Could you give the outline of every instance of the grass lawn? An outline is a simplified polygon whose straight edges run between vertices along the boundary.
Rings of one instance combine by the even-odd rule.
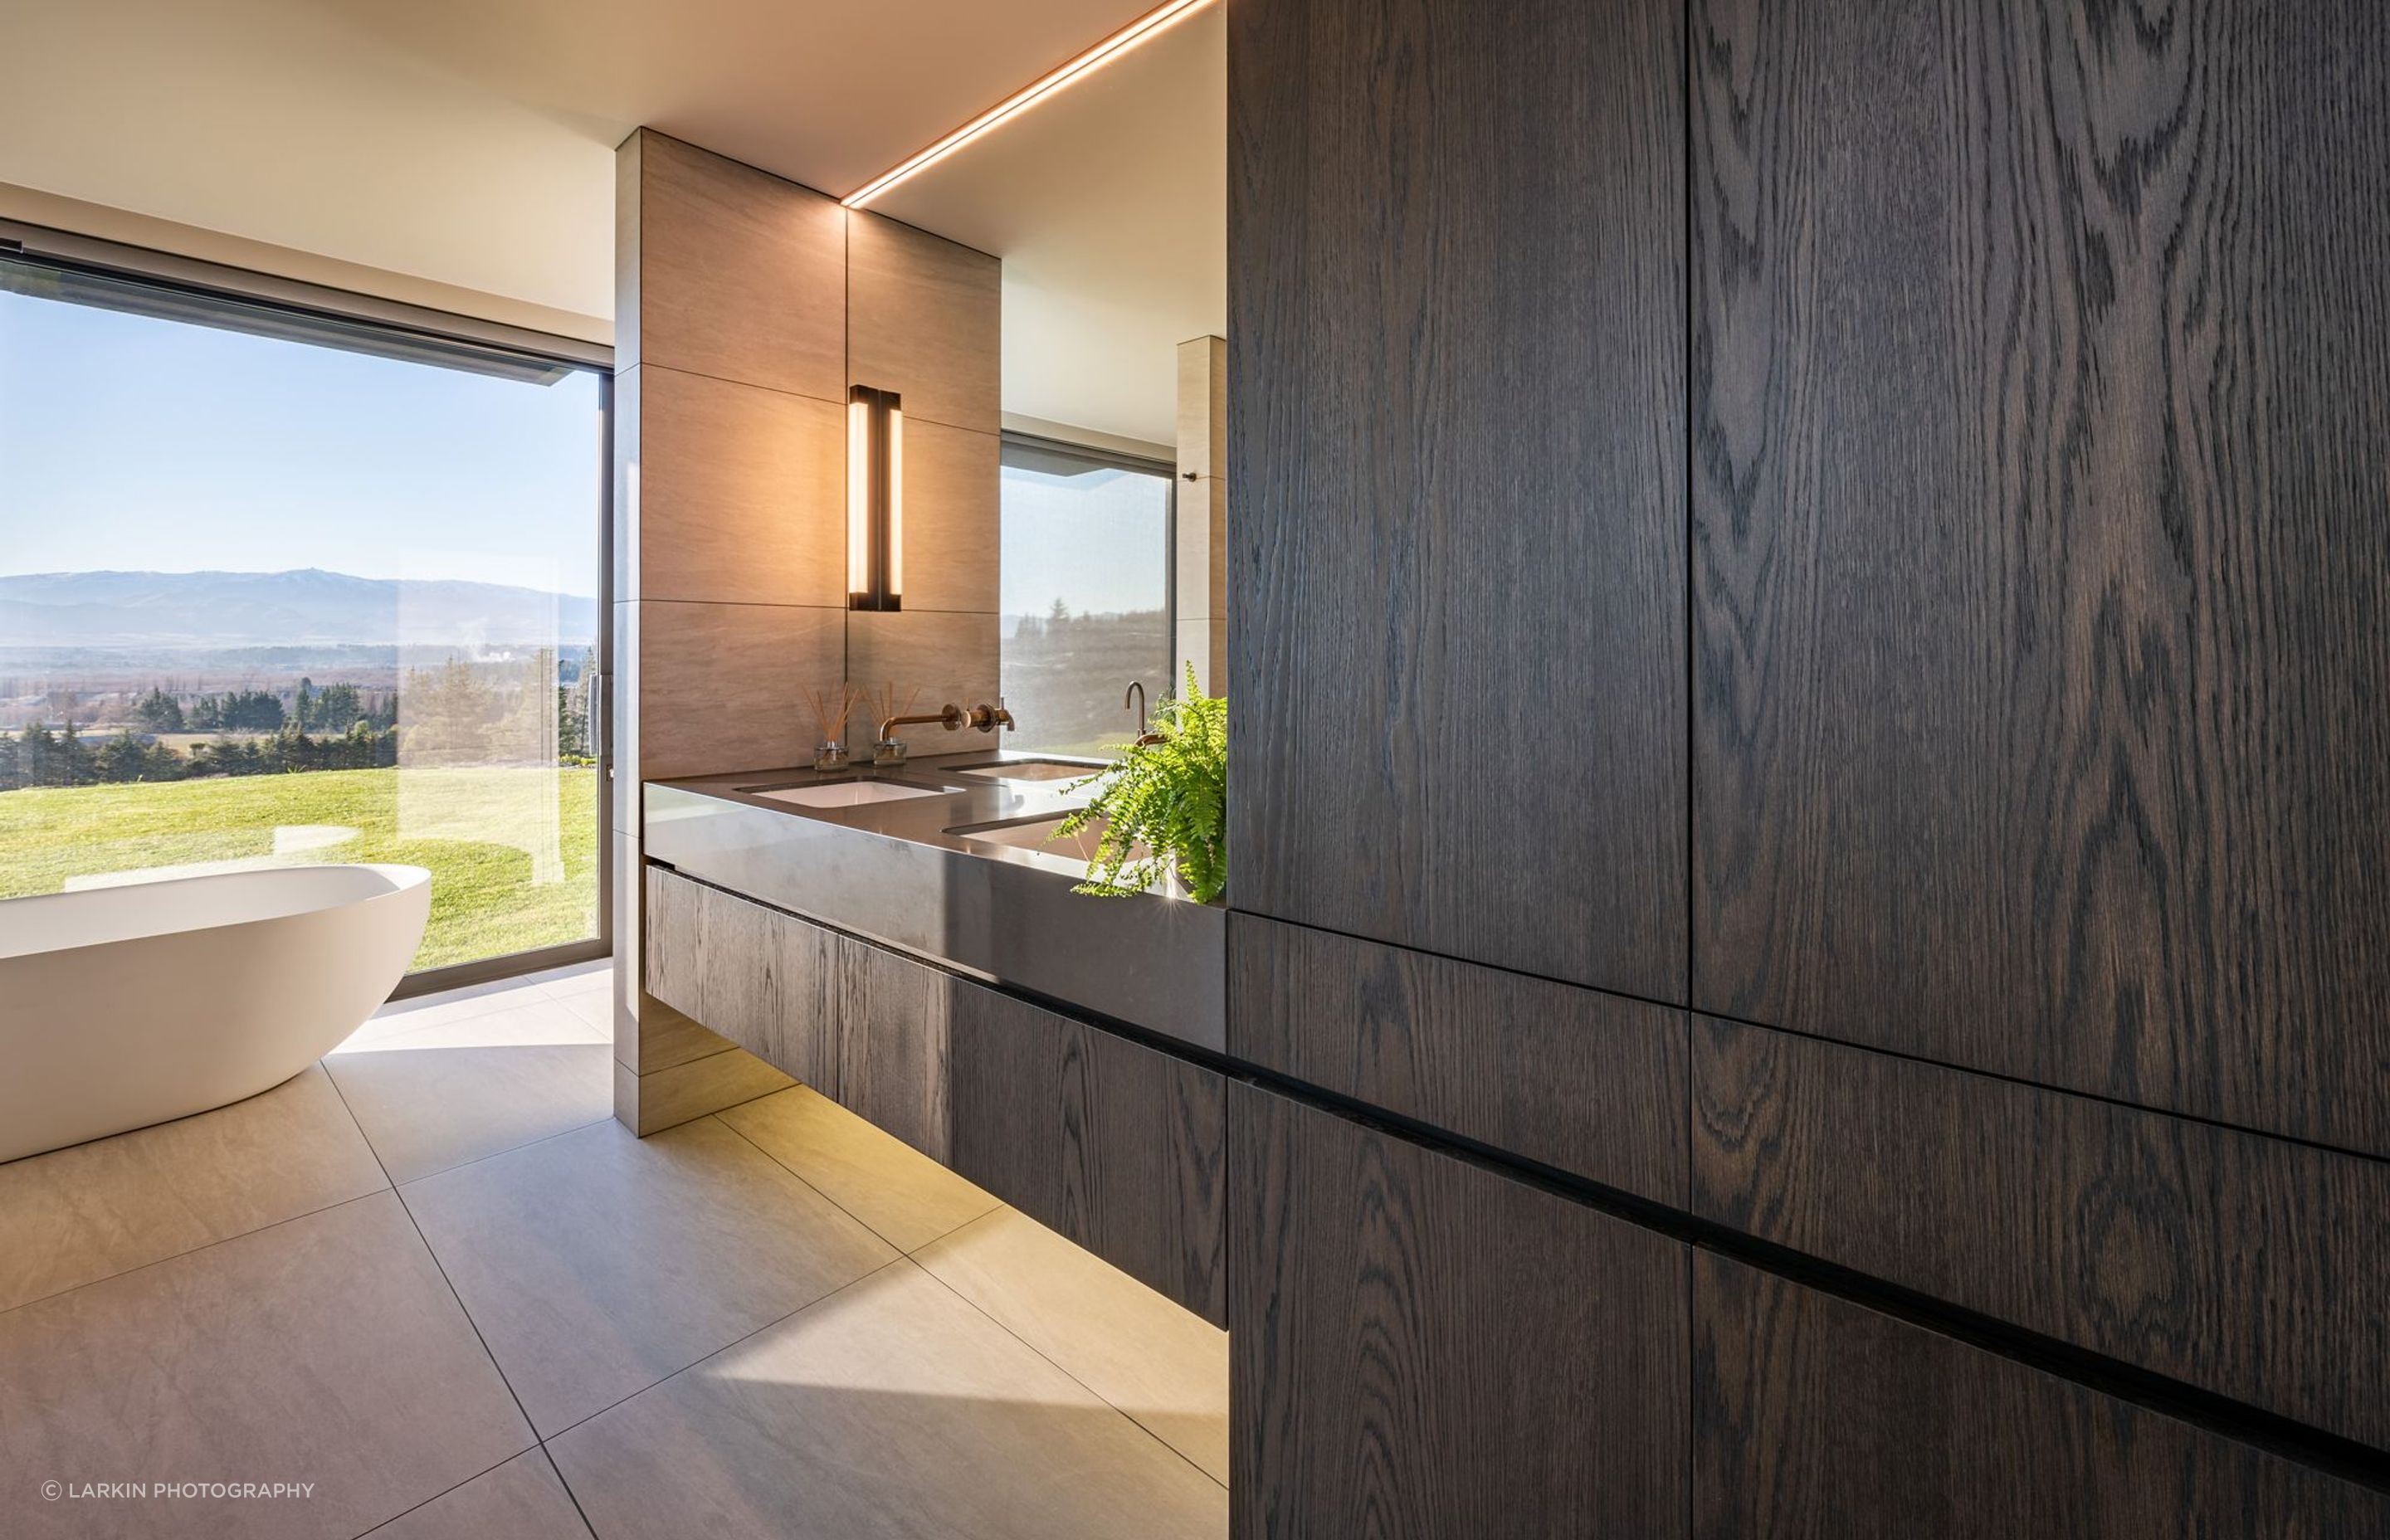
[[[424,866],[433,874],[430,918],[413,967],[430,968],[592,937],[597,931],[596,772],[589,769],[486,768],[426,770],[384,768],[0,792],[0,898],[57,892],[76,876],[224,861],[401,863]]]

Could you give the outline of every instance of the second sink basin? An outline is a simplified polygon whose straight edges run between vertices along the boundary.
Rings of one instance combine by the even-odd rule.
[[[846,807],[941,795],[940,791],[878,781],[855,780],[770,789],[757,788],[741,789],[763,798],[813,807]]]
[[[1068,815],[994,825],[964,827],[947,830],[966,841],[1036,853],[1082,865],[1095,857],[1106,824],[1099,816],[1072,836],[1055,840],[1054,833]],[[1142,860],[1147,853],[1142,844],[1135,848],[1134,858]]]

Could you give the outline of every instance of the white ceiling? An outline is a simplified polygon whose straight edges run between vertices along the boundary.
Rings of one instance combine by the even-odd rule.
[[[590,317],[611,316],[612,146],[641,122],[833,193],[843,193],[1150,7],[1153,0],[906,0],[903,5],[827,0],[0,0],[0,181]],[[1006,125],[875,206],[1006,258],[1006,408],[1019,414],[1165,443],[1172,437],[1170,345],[1225,324],[1225,64],[1216,5]]]
[[[1226,330],[1226,43],[1224,6],[1215,3],[873,201],[873,208],[1004,258],[1004,390],[1007,410],[1165,444],[1175,441],[1176,346],[1183,340]]]

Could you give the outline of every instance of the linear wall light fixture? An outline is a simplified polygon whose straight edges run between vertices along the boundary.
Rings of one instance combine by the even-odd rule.
[[[865,611],[900,611],[903,583],[902,410],[900,393],[858,384],[851,387],[849,404],[848,527],[848,609]]]
[[[916,154],[880,174],[842,200],[844,207],[854,210],[945,158],[995,127],[1209,4],[1212,0],[1169,0]]]

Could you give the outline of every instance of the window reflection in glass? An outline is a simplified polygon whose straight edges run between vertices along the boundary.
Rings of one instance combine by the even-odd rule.
[[[1007,439],[1002,468],[1002,689],[1020,727],[1009,749],[1096,755],[1136,736],[1137,712],[1122,703],[1129,683],[1139,681],[1153,699],[1170,689],[1177,672],[1172,661],[1169,559],[1173,486],[1167,468],[1030,441]]]

